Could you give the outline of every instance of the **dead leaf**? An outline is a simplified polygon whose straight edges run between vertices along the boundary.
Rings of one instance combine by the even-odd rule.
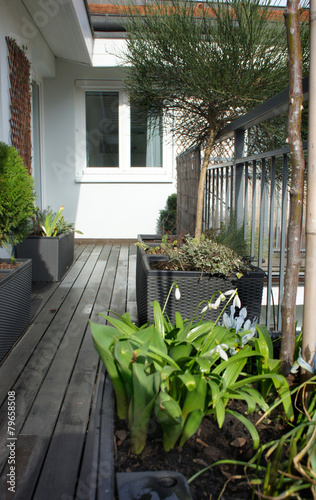
[[[205,442],[198,438],[196,440],[197,443],[202,445],[203,446],[207,448],[209,447],[209,445],[205,443]]]
[[[120,441],[124,441],[126,439],[127,435],[127,431],[123,430],[117,430],[115,433],[117,437]]]
[[[201,459],[193,459],[193,462],[203,466],[206,467],[209,465],[203,460]]]
[[[244,446],[247,441],[247,439],[243,437],[239,437],[237,438],[230,443],[233,446],[237,448],[240,447]]]

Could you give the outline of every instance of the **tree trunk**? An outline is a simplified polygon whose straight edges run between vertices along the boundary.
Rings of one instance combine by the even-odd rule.
[[[204,153],[203,161],[202,163],[199,182],[197,202],[196,220],[195,227],[195,237],[199,242],[201,238],[202,227],[203,213],[204,191],[206,176],[207,169],[211,152],[214,144],[215,134],[215,130],[211,129],[209,135]]]
[[[315,355],[316,336],[315,323],[315,311],[314,313],[316,290],[316,184],[316,54],[315,50],[316,44],[316,0],[311,0],[310,5],[310,61],[309,84],[309,105],[308,128],[308,146],[307,179],[306,238],[305,271],[305,284],[304,305],[303,328],[302,358],[313,367],[313,359]],[[301,375],[302,381],[311,376],[309,372],[301,370]]]
[[[292,366],[295,342],[295,325],[296,299],[299,271],[301,263],[300,250],[302,223],[303,197],[304,187],[304,168],[305,164],[301,136],[301,118],[303,98],[302,85],[302,61],[299,22],[299,0],[288,0],[287,7],[284,14],[287,31],[289,62],[289,103],[288,126],[288,137],[292,161],[292,175],[290,191],[290,206],[287,251],[287,263],[284,286],[284,293],[281,307],[282,321],[281,366],[281,371],[284,375],[288,375]]]

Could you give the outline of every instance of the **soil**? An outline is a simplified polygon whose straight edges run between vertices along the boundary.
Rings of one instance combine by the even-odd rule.
[[[115,467],[117,472],[144,471],[176,471],[182,473],[187,480],[202,469],[214,463],[219,460],[230,459],[248,462],[254,454],[252,439],[243,425],[233,416],[227,415],[223,426],[220,430],[212,416],[204,417],[198,432],[187,441],[182,448],[178,446],[168,452],[164,451],[162,445],[162,434],[155,421],[152,421],[148,436],[147,443],[142,453],[138,456],[133,455],[129,448],[129,434],[125,421],[116,420],[115,425],[116,457]],[[190,489],[193,500],[247,500],[252,498],[252,492],[243,474],[243,466],[219,465],[203,473],[196,479],[190,483]],[[261,444],[280,437],[285,431],[286,423],[281,417],[263,421],[257,426]],[[245,408],[242,402],[234,402],[230,404],[235,410],[245,413]],[[249,420],[255,423],[263,416],[257,412],[248,416]]]
[[[8,270],[17,268],[17,267],[21,264],[16,262],[0,261],[0,269],[6,269]]]

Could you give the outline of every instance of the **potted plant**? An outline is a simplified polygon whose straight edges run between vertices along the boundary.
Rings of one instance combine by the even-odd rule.
[[[67,270],[73,262],[74,256],[74,224],[67,221],[62,214],[64,207],[62,205],[56,214],[51,208],[41,211],[38,207],[35,214],[29,221],[27,227],[28,237],[21,243],[16,246],[16,254],[18,257],[31,258],[33,265],[32,277],[33,281],[60,281]]]
[[[129,441],[132,454],[137,456],[143,452],[150,433],[151,423],[157,424],[162,433],[162,448],[169,453],[179,444],[181,448],[198,430],[204,417],[212,416],[221,430],[228,415],[239,421],[251,435],[254,449],[259,447],[259,435],[255,425],[245,416],[244,412],[231,408],[230,402],[244,400],[247,414],[260,409],[265,412],[269,409],[262,386],[266,384],[279,390],[287,418],[293,419],[293,410],[289,388],[286,379],[278,374],[278,363],[273,358],[272,342],[266,328],[252,325],[250,321],[245,319],[245,309],[236,314],[235,305],[238,301],[237,290],[231,290],[224,295],[216,291],[211,301],[216,310],[218,297],[225,303],[226,311],[218,314],[217,321],[205,321],[205,312],[195,321],[184,319],[177,310],[176,322],[172,323],[164,314],[166,303],[162,309],[157,301],[153,301],[154,323],[145,327],[138,327],[132,322],[128,313],[121,315],[102,315],[109,324],[90,323],[95,347],[105,365],[107,373],[111,380],[115,394],[117,415],[120,420],[125,420],[130,434]],[[117,474],[119,498],[140,498],[144,485],[134,473],[128,474]],[[155,491],[151,471],[143,472],[142,479],[146,478],[145,487],[151,491]],[[120,496],[120,487],[124,488],[127,481],[129,490],[135,496]],[[182,495],[174,498],[191,498],[184,482]],[[171,479],[171,473],[161,472],[162,477]],[[169,292],[169,299],[177,284],[173,283]]]
[[[33,181],[16,149],[0,141],[0,248],[6,248],[12,258],[0,258],[0,361],[4,357],[26,329],[30,320],[30,311],[32,276],[31,259],[15,259],[12,255],[12,248],[25,237],[23,226],[34,212],[34,198],[35,200]]]
[[[166,314],[174,321],[176,308],[183,315],[193,317],[198,311],[199,305],[210,298],[216,290],[224,292],[237,287],[242,307],[247,307],[248,318],[260,320],[260,315],[264,280],[265,274],[261,269],[255,268],[246,261],[242,259],[232,250],[208,237],[201,238],[200,242],[189,236],[179,240],[172,238],[167,239],[157,235],[138,235],[137,254],[136,287],[138,314],[139,325],[141,325],[153,320],[153,313],[150,305],[154,300],[158,300],[160,304],[164,303],[173,282],[177,282],[181,295],[177,302],[175,297],[170,297],[166,307]],[[216,313],[210,307],[207,311],[207,319],[216,319]]]

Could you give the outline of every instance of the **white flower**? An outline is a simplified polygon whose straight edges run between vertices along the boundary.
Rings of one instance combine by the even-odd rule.
[[[175,298],[176,300],[180,300],[181,296],[181,293],[179,288],[177,284],[175,290]]]
[[[201,312],[202,314],[206,312],[207,310],[212,309],[218,309],[220,302],[220,299],[218,304],[217,302],[218,302],[218,298],[217,300],[213,305],[210,301],[204,308],[203,308]]]
[[[210,357],[213,353],[215,353],[219,354],[220,357],[226,361],[228,361],[228,357],[224,349],[228,349],[228,347],[227,345],[223,343],[218,345],[214,348],[209,351],[209,353]]]
[[[233,300],[233,305],[234,307],[241,308],[241,302],[239,297],[238,294],[236,294]]]
[[[233,290],[229,290],[225,292],[224,293],[225,296],[231,296],[235,294],[237,289]]]

